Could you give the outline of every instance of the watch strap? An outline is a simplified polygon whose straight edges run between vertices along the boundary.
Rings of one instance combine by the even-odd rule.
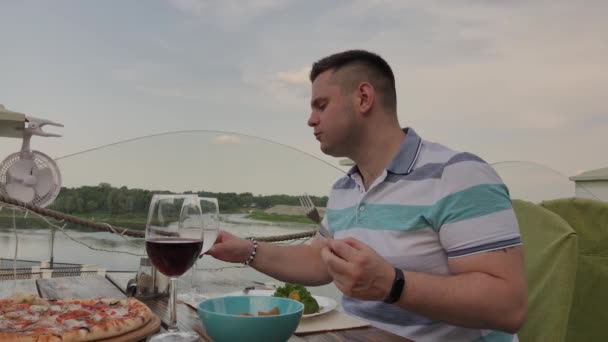
[[[395,277],[389,295],[383,301],[390,304],[397,302],[401,296],[404,288],[405,282],[404,274],[402,270],[398,268],[395,268]]]

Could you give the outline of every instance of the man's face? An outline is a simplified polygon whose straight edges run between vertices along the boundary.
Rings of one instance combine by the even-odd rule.
[[[309,126],[314,128],[314,134],[316,138],[320,143],[321,150],[326,154],[337,157],[348,156],[350,149],[354,147],[354,136],[356,136],[356,115],[351,96],[342,90],[338,81],[339,74],[335,74],[331,69],[320,74],[312,84],[311,113],[308,123]]]

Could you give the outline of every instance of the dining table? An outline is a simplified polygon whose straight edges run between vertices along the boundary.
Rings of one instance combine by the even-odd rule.
[[[97,274],[85,276],[74,276],[44,279],[25,279],[0,281],[0,298],[5,297],[14,292],[29,293],[38,295],[44,298],[54,299],[110,297],[115,298],[123,298],[133,294],[128,289],[129,280],[133,279],[135,273],[113,273],[109,272],[103,275]],[[330,331],[321,331],[303,334],[295,334],[287,341],[292,342],[300,342],[304,341],[315,342],[362,341],[405,342],[410,340],[373,326],[369,325],[364,327]],[[196,311],[193,307],[178,301],[177,308],[177,323],[180,330],[197,332],[201,337],[201,341],[211,341],[206,334]],[[165,331],[169,318],[168,296],[136,297],[146,304],[161,321],[160,331]],[[227,292],[236,290],[243,283],[226,282],[222,288]],[[254,283],[259,287],[259,283]]]

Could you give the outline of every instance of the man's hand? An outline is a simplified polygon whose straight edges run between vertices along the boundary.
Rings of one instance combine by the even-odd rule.
[[[217,239],[214,245],[206,254],[210,255],[217,259],[227,262],[242,263],[246,261],[250,255],[253,249],[253,245],[252,241],[240,238],[225,231],[220,231]]]
[[[387,261],[367,245],[353,238],[348,238],[343,240],[332,240],[328,241],[328,245],[322,249],[321,255],[334,282],[338,289],[347,296],[363,300],[373,300],[380,301],[384,299],[389,295],[395,275],[395,270]]]

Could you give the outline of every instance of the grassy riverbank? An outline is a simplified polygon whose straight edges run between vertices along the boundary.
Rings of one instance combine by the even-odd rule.
[[[260,210],[256,210],[249,214],[247,218],[256,220],[274,222],[291,222],[309,224],[315,223],[311,221],[311,220],[304,216],[298,215],[291,215],[272,213],[267,213]]]

